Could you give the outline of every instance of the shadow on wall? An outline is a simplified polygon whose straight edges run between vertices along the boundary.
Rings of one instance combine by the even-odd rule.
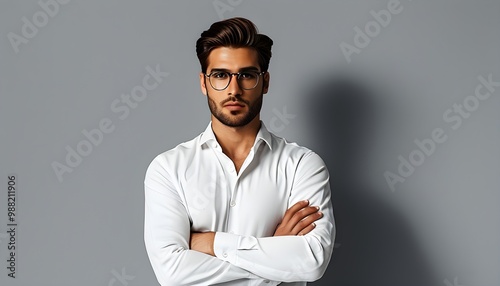
[[[323,158],[328,167],[331,177],[332,198],[337,229],[336,244],[330,264],[323,278],[307,285],[372,286],[423,286],[440,285],[440,279],[435,277],[426,258],[416,242],[408,224],[398,212],[380,197],[381,192],[368,184],[366,157],[369,153],[370,142],[373,138],[377,114],[384,111],[377,106],[389,106],[382,102],[377,102],[376,94],[383,91],[372,90],[358,79],[333,76],[319,81],[307,92],[306,114],[311,121],[307,126],[311,126],[314,146],[309,146]]]

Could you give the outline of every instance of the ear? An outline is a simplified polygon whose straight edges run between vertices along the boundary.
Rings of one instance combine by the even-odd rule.
[[[199,76],[200,80],[200,87],[202,92],[205,96],[207,95],[206,82],[206,78],[204,73],[200,72]]]
[[[269,72],[266,72],[263,76],[263,94],[266,94],[267,93],[269,88],[270,76]]]

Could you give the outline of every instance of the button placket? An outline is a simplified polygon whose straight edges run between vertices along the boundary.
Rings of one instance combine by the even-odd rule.
[[[230,230],[234,233],[235,229],[239,228],[237,227],[239,226],[235,225],[232,218],[235,213],[238,211],[234,208],[237,206],[237,198],[238,186],[239,178],[235,177],[235,181],[230,186],[230,192],[231,190],[230,197],[228,202],[229,206],[228,211],[228,218],[226,226],[226,229]]]

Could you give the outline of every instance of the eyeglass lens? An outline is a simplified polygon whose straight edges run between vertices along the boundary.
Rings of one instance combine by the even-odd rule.
[[[229,86],[233,74],[226,72],[214,72],[209,75],[209,79],[210,83],[214,89],[219,90],[223,90]],[[238,82],[241,88],[246,89],[252,89],[256,87],[258,83],[259,77],[259,73],[252,71],[248,71],[242,72],[236,74]]]

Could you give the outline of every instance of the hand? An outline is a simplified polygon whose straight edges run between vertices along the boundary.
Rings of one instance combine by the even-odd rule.
[[[200,252],[210,255],[215,256],[213,245],[214,245],[215,233],[216,232],[205,232],[203,233],[191,232],[189,246],[191,250],[199,251]]]
[[[319,207],[313,206],[309,206],[309,201],[306,200],[298,202],[291,207],[286,211],[282,221],[277,227],[273,236],[296,235],[304,235],[308,233],[313,230],[316,226],[314,222],[324,215],[319,211]]]

